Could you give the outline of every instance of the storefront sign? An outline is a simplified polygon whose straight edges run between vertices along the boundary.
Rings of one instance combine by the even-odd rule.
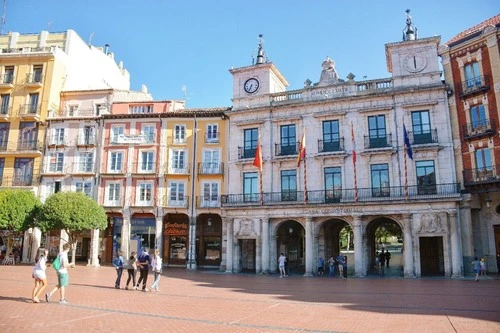
[[[188,231],[188,225],[184,223],[167,223],[165,226],[165,234],[168,235],[187,235]]]

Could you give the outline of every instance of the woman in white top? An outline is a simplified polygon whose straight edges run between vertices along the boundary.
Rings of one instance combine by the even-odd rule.
[[[35,285],[32,292],[32,299],[33,303],[39,303],[39,295],[43,292],[47,285],[46,268],[48,266],[47,261],[48,249],[39,248],[37,256],[36,261],[32,275],[35,280]]]
[[[162,259],[159,255],[159,250],[155,249],[153,258],[151,264],[154,275],[154,282],[151,287],[151,291],[159,291],[159,286],[158,286],[160,278],[162,271]]]

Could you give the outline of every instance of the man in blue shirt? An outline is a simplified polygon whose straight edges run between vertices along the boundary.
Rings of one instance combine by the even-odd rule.
[[[139,257],[138,260],[137,266],[139,267],[140,275],[138,282],[136,287],[139,288],[142,280],[142,291],[148,291],[148,289],[146,288],[149,269],[149,265],[151,264],[151,260],[147,248],[143,248],[143,251]]]
[[[115,268],[117,273],[117,277],[115,283],[115,287],[116,289],[120,289],[121,277],[122,277],[123,269],[123,261],[124,263],[123,257],[121,251],[117,251],[116,257],[113,260],[113,265]]]

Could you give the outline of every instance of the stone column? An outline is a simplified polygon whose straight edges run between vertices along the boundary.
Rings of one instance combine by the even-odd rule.
[[[99,259],[98,261],[99,247],[99,236],[100,232],[99,229],[93,229],[89,232],[91,233],[90,252],[90,257],[88,260],[88,266],[92,266],[96,267],[100,266]]]
[[[277,236],[273,234],[270,238],[271,238],[270,251],[271,252],[270,256],[270,272],[276,272],[278,268],[278,262],[277,264],[278,257],[277,240]]]
[[[355,277],[364,277],[366,273],[363,262],[363,256],[364,250],[363,243],[362,220],[362,215],[358,214],[353,215],[354,223],[354,229],[353,233],[354,241],[354,255]]]
[[[269,220],[266,216],[265,218],[261,219],[262,223],[262,232],[261,236],[262,248],[261,246],[262,252],[262,258],[261,260],[262,264],[262,273],[264,274],[268,274],[269,272],[270,255],[269,240]]]
[[[227,235],[226,260],[226,273],[233,273],[233,226],[234,220],[230,218],[226,219],[227,223]]]
[[[403,228],[404,263],[404,278],[415,278],[414,262],[413,255],[413,247],[412,228],[411,224],[412,224],[412,214],[403,215],[403,224],[404,230]]]
[[[461,236],[463,256],[466,262],[472,262],[472,258],[474,257],[473,234],[472,223],[471,207],[468,205],[464,205],[460,210],[460,220]]]
[[[305,243],[306,247],[305,260],[305,272],[304,276],[313,276],[313,241],[314,237],[313,232],[313,228],[312,217],[306,215],[305,219],[306,223],[305,224]]]
[[[155,243],[155,247],[159,250],[160,255],[164,254],[163,253],[163,221],[162,217],[158,216],[156,218]]]
[[[462,267],[462,254],[460,240],[460,227],[458,223],[457,214],[457,210],[454,209],[449,211],[450,227],[450,236],[452,263],[452,277],[459,277],[463,276]]]
[[[130,236],[131,222],[130,217],[125,217],[124,215],[121,233],[121,244],[120,249],[124,258],[129,256],[130,240]]]

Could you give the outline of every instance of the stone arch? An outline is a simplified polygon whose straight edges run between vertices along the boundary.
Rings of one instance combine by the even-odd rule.
[[[280,254],[280,253],[284,253],[287,258],[287,272],[290,274],[304,274],[305,270],[305,227],[302,223],[294,219],[283,219],[273,224],[273,239],[274,237],[276,247],[275,256],[272,260],[276,261]]]

